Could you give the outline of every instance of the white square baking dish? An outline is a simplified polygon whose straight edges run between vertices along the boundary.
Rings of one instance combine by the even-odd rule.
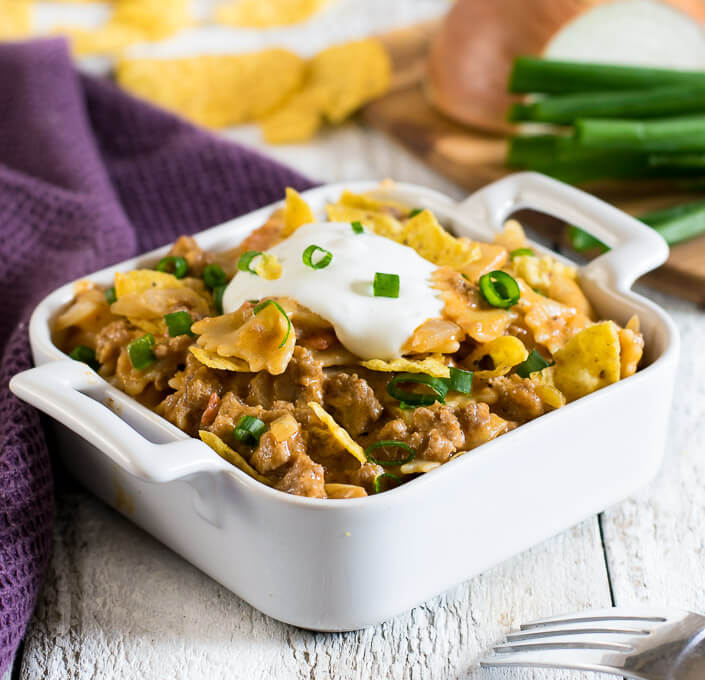
[[[387,619],[606,508],[641,487],[657,472],[662,456],[679,343],[676,329],[663,310],[630,289],[635,279],[663,262],[669,249],[659,235],[636,220],[581,191],[534,173],[520,173],[491,184],[460,203],[420,186],[397,184],[383,191],[415,206],[431,208],[455,233],[490,240],[509,214],[522,207],[534,208],[583,227],[612,248],[581,270],[581,283],[601,316],[624,324],[633,313],[639,314],[646,343],[646,365],[637,374],[530,422],[417,479],[380,495],[350,500],[307,499],[286,494],[260,484],[226,462],[199,440],[193,439],[106,382],[85,365],[68,359],[51,341],[50,320],[73,296],[73,283],[60,287],[37,306],[28,329],[36,367],[12,378],[12,392],[60,422],[58,453],[71,473],[100,498],[256,608],[277,619],[306,628],[329,631],[358,629]],[[275,204],[200,233],[196,238],[203,249],[231,248],[266,220]],[[373,181],[322,186],[303,194],[317,214],[345,188],[363,192],[379,186]],[[167,251],[168,246],[95,273],[89,278],[109,287],[114,273],[153,263]]]

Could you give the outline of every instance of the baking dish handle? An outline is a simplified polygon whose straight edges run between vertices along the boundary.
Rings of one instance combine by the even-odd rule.
[[[506,219],[514,212],[521,209],[531,209],[549,214],[570,224],[574,224],[605,243],[611,249],[583,267],[583,276],[622,291],[628,290],[639,277],[664,263],[668,256],[669,249],[663,238],[654,230],[615,207],[581,190],[533,171],[510,175],[479,190],[457,206],[457,210],[469,219],[490,225],[495,232],[501,230]]]
[[[149,482],[168,482],[206,471],[232,470],[231,466],[204,443],[192,438],[161,444],[150,441],[97,398],[107,398],[108,384],[85,364],[72,360],[57,360],[17,374],[10,380],[10,389],[19,398],[31,404],[75,432],[104,453],[119,466],[135,476]]]

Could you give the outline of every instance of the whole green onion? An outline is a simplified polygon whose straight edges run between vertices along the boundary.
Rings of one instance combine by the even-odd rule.
[[[517,303],[520,297],[520,290],[516,281],[508,274],[500,270],[495,270],[480,277],[479,282],[479,288],[485,300],[492,306],[500,308],[508,308]]]
[[[184,257],[178,256],[166,256],[159,261],[156,266],[156,270],[161,272],[170,273],[174,275],[178,279],[184,278],[188,271],[188,262]]]
[[[382,440],[374,443],[365,449],[365,454],[368,460],[384,467],[389,467],[401,465],[412,461],[416,456],[415,450],[404,442],[393,440]],[[379,460],[372,456],[371,452],[380,447],[391,447],[400,448],[408,452],[410,454],[403,459],[395,460]]]
[[[364,228],[361,222],[359,221],[352,221],[351,224],[352,229],[354,233],[359,234],[363,233],[364,232]]]
[[[152,334],[149,333],[130,342],[127,346],[127,350],[129,358],[134,368],[141,371],[157,361],[152,349],[155,344],[155,340]]]

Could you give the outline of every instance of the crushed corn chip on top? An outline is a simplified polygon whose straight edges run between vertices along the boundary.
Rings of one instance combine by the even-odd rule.
[[[450,233],[433,213],[395,200],[393,183],[370,193],[344,191],[324,208],[313,209],[304,196],[289,188],[282,206],[235,248],[216,252],[203,251],[192,237],[182,237],[154,267],[117,273],[107,290],[85,279],[76,285],[74,300],[54,318],[53,341],[73,358],[87,363],[106,379],[192,436],[197,437],[244,474],[279,491],[316,498],[353,499],[381,493],[426,474],[533,419],[633,375],[642,363],[645,343],[637,316],[623,326],[600,316],[583,293],[576,268],[530,245],[519,222],[511,220],[490,244]],[[356,346],[348,336],[356,333],[368,341]],[[416,313],[429,302],[428,312],[411,318],[405,312]],[[389,345],[389,327],[399,336]],[[412,299],[403,296],[416,285]]]

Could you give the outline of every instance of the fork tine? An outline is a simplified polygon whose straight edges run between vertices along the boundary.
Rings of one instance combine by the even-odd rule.
[[[628,642],[618,641],[605,641],[601,634],[596,635],[586,634],[584,635],[556,635],[544,638],[526,640],[508,641],[494,647],[495,653],[504,653],[520,651],[565,650],[570,651],[578,649],[592,649],[623,654],[634,652],[636,647]]]
[[[582,622],[557,626],[540,626],[510,633],[506,637],[507,641],[516,641],[549,638],[556,636],[562,636],[592,634],[599,634],[607,636],[620,635],[626,637],[642,637],[650,635],[651,631],[646,626],[640,627],[630,627],[619,622],[598,622],[587,623]]]
[[[568,652],[553,650],[531,651],[522,651],[498,654],[481,660],[479,664],[483,667],[499,667],[514,666],[560,668],[567,668],[608,673],[645,680],[643,676],[631,675],[629,671],[624,671],[623,664],[629,655],[607,654],[599,650],[576,649]]]
[[[540,627],[579,623],[589,623],[603,621],[625,621],[662,623],[667,621],[672,612],[656,612],[652,609],[644,608],[631,608],[627,609],[609,608],[607,609],[591,610],[577,614],[562,615],[544,618],[521,624],[521,630],[527,630]]]

